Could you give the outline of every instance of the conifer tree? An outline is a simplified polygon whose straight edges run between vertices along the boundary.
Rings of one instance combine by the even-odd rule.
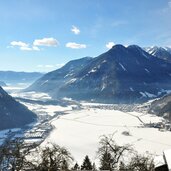
[[[111,162],[112,158],[111,160],[111,154],[110,153],[106,151],[106,152],[101,155],[103,156],[100,156],[100,170],[111,170],[111,164],[112,160]]]
[[[75,163],[75,164],[72,169],[73,170],[80,170],[80,168],[78,164],[79,163]]]
[[[83,164],[81,166],[81,170],[92,170],[93,169],[92,164],[87,154],[84,159]]]

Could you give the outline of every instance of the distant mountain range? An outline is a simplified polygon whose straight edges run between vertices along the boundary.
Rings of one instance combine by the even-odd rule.
[[[25,107],[25,106],[16,101],[16,100],[9,95],[0,87],[0,130],[5,129],[15,128],[19,128],[34,121],[36,119],[36,115]]]
[[[149,47],[144,49],[150,54],[154,56],[164,60],[171,63],[171,48],[167,47],[162,47],[152,46],[154,47]]]
[[[0,71],[0,81],[2,81],[9,84],[25,83],[32,83],[38,79],[43,76],[43,73],[35,72],[22,72],[6,71]]]
[[[166,51],[170,54],[169,50],[159,48],[155,48],[155,54],[152,48],[146,48],[144,49],[136,45],[132,45],[127,47],[120,45],[115,45],[112,49],[94,58],[82,58],[78,60],[71,61],[61,68],[59,69],[44,75],[43,77],[37,80],[34,84],[27,88],[27,91],[38,91],[47,93],[51,95],[52,97],[57,98],[67,97],[79,100],[92,100],[102,102],[130,103],[135,102],[140,102],[145,101],[149,99],[159,97],[165,94],[169,90],[171,89],[171,66],[170,59],[169,55],[165,57]]]

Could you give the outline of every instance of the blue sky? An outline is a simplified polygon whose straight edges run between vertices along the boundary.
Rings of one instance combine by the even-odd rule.
[[[61,66],[70,60],[80,58],[86,56],[97,56],[106,51],[114,44],[122,44],[124,45],[137,44],[141,46],[150,46],[154,45],[163,46],[171,46],[171,0],[88,0],[4,0],[0,0],[0,70],[31,71],[38,71],[45,72],[53,70]]]

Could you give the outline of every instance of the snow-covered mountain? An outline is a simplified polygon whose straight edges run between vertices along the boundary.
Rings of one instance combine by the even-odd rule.
[[[171,52],[171,48],[169,47],[164,47],[170,54]]]
[[[9,95],[0,87],[0,130],[5,129],[14,128],[18,128],[23,126],[32,122],[36,119],[36,115],[32,112],[28,110],[25,106],[16,101]]]
[[[165,60],[169,62],[171,62],[171,48],[167,47],[161,47],[153,46],[151,47],[145,48],[146,51],[150,54],[161,59]]]
[[[50,93],[51,91],[52,95],[54,91],[58,91],[58,89],[68,81],[73,78],[75,77],[75,75],[89,63],[91,62],[92,58],[90,57],[86,57],[79,59],[68,62],[68,63],[59,69],[56,70],[48,73],[44,75],[44,76],[39,79],[29,87],[25,90],[28,91],[36,91]]]
[[[171,89],[171,64],[167,62],[162,59],[156,58],[142,49],[138,46],[132,45],[127,48],[121,45],[115,45],[113,48],[97,57],[89,60],[82,67],[75,71],[73,75],[67,76],[70,72],[63,72],[64,67],[68,68],[68,64],[62,68],[53,72],[47,74],[31,86],[28,90],[41,91],[48,93],[54,98],[65,97],[82,100],[92,100],[92,99],[104,102],[112,101],[113,102],[135,102],[147,100],[147,99],[157,97],[164,93],[164,90]]]

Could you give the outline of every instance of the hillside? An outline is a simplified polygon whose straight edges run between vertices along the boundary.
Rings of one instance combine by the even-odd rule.
[[[6,82],[0,81],[0,86],[6,87],[7,85],[4,83]]]
[[[32,122],[36,119],[36,115],[25,107],[25,106],[21,104],[15,100],[9,95],[0,87],[0,130],[5,129],[14,128],[18,128],[23,126]]]
[[[160,116],[163,116],[171,121],[171,94],[167,95],[159,99],[154,101],[151,105],[150,109],[149,110],[150,113],[152,113],[156,114]]]

